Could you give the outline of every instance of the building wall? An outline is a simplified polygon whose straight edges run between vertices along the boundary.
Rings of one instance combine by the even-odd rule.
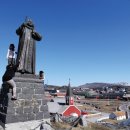
[[[125,114],[124,116],[121,116],[117,117],[117,120],[121,120],[126,119],[126,118]]]

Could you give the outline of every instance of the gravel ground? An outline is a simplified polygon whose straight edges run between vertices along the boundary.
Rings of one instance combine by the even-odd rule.
[[[42,126],[40,124],[42,123],[41,120],[36,120],[38,121],[34,121],[22,122],[14,123],[6,124],[5,126],[5,130],[40,130],[40,126]],[[43,126],[45,130],[53,130],[50,125],[46,124],[47,123],[43,123]],[[0,130],[4,130],[1,128],[0,126]]]

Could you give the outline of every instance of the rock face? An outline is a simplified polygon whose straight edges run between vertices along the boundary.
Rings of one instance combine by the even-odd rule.
[[[12,96],[11,92],[7,93],[8,94],[4,93],[5,94],[3,97],[6,102],[6,103],[0,102],[1,106],[1,107],[5,106],[3,111],[2,107],[0,110],[2,110],[1,112],[6,114],[7,115],[0,114],[0,120],[4,123],[24,122],[27,121],[45,119],[49,119],[49,114],[48,110],[47,101],[45,100],[44,91],[44,86],[42,80],[38,79],[38,76],[37,76],[30,74],[24,74],[16,73],[16,75],[14,78],[17,88],[17,100],[12,102],[11,97]],[[8,88],[6,84],[4,87],[4,88]],[[8,92],[7,89],[6,92]]]

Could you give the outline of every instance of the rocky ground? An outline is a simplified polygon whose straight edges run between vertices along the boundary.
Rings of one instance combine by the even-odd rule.
[[[54,130],[49,124],[51,123],[47,124],[45,120],[45,122],[41,120],[36,120],[38,121],[34,120],[36,121],[32,121],[22,122],[14,123],[6,124],[5,126],[5,130],[41,130],[41,128],[44,128],[46,130]],[[0,130],[4,130],[1,126],[0,129]]]

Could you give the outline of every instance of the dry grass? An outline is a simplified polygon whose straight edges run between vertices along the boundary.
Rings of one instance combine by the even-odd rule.
[[[84,106],[79,106],[78,108],[82,110],[85,110],[86,107],[86,110],[90,110],[97,109],[98,111],[110,113],[116,111],[120,104],[124,103],[124,101],[122,101],[115,99],[109,99],[111,100],[103,99],[84,99],[83,102],[91,103],[92,104],[96,105],[101,109],[96,108],[93,106],[92,106],[85,104],[81,104]]]
[[[92,123],[87,126],[89,127],[84,127],[80,125],[76,126],[78,127],[73,127],[72,130],[112,130],[107,127],[100,125],[94,124],[96,123]],[[56,130],[68,130],[72,127],[71,126],[65,123],[56,123],[52,124],[53,126]]]
[[[70,128],[71,126],[69,124],[60,122],[55,122],[57,123],[52,123],[52,126],[57,130],[65,130]]]
[[[89,130],[112,130],[109,128],[95,123],[91,123],[90,125],[89,123],[89,128],[92,128]],[[86,128],[86,130],[87,130],[87,129]]]
[[[104,101],[106,100],[102,101],[104,100],[99,100],[96,102],[95,103],[100,107],[99,111],[104,112],[110,113],[116,111],[119,106],[122,102],[122,101],[111,99],[113,100],[108,100]]]
[[[89,105],[82,104],[84,105],[82,106],[76,106],[81,110],[85,110],[85,109],[89,111],[94,110],[92,109],[96,109],[95,108]]]

